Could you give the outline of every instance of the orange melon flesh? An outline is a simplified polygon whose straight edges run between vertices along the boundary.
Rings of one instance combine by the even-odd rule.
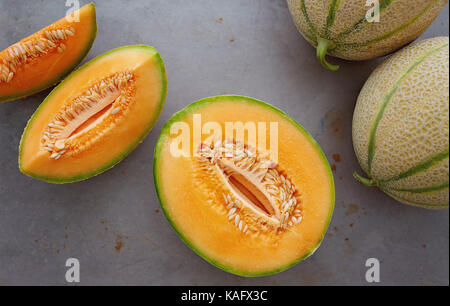
[[[25,63],[18,65],[17,70],[10,82],[0,82],[0,102],[9,101],[30,95],[45,89],[53,85],[72,71],[84,58],[92,46],[96,36],[97,31],[96,20],[96,12],[94,4],[88,4],[79,10],[80,22],[71,22],[64,18],[22,40],[18,43],[8,48],[0,53],[0,65],[4,62],[9,52],[17,48],[18,45],[28,42],[36,42],[43,38],[47,39],[46,32],[61,29],[75,29],[74,36],[66,35],[66,38],[58,43],[45,54],[41,53],[38,58],[32,58],[28,56],[29,60]],[[61,53],[57,50],[62,42],[64,45],[65,51]]]
[[[72,74],[56,88],[52,92],[40,106],[29,122],[22,137],[19,160],[20,168],[22,172],[30,176],[54,183],[62,183],[78,181],[100,173],[112,167],[122,159],[140,143],[154,125],[162,110],[166,93],[166,77],[163,62],[157,51],[152,47],[141,45],[137,46],[128,46],[113,50],[91,61]],[[67,153],[57,160],[49,158],[49,152],[45,151],[41,143],[43,134],[49,123],[61,109],[68,105],[83,92],[107,76],[123,71],[131,71],[134,76],[134,90],[127,98],[130,103],[125,113],[119,116],[113,128],[104,133],[100,138],[95,140],[85,149],[73,155]],[[102,132],[100,128],[95,126],[95,121],[90,123],[98,132]]]
[[[245,97],[235,96],[224,96],[204,99],[193,104],[177,114],[166,123],[155,150],[155,181],[162,208],[174,228],[184,241],[201,256],[211,263],[229,272],[245,276],[258,276],[276,273],[293,265],[314,252],[318,247],[329,224],[334,205],[334,184],[329,165],[317,144],[305,130],[282,112],[260,101]],[[223,131],[225,122],[278,122],[279,140],[278,165],[301,193],[303,219],[301,223],[290,228],[273,240],[243,234],[220,210],[215,209],[211,202],[211,191],[201,187],[194,173],[195,157],[174,157],[170,151],[170,144],[176,135],[170,135],[170,126],[175,122],[186,122],[193,129],[193,113],[201,115],[202,123],[217,122],[221,124]],[[203,134],[202,141],[209,136]]]

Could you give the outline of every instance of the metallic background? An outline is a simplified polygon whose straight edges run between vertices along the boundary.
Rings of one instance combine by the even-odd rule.
[[[81,265],[81,284],[162,285],[276,285],[365,284],[366,258],[375,257],[381,261],[381,285],[449,285],[449,211],[430,211],[401,205],[377,190],[364,187],[352,179],[352,171],[360,169],[354,154],[351,139],[351,118],[359,90],[379,61],[353,62],[329,59],[342,66],[338,72],[325,71],[317,62],[314,50],[296,30],[284,0],[189,0],[152,1],[144,0],[97,0],[98,37],[86,60],[123,45],[144,43],[156,47],[165,61],[168,77],[168,95],[162,116],[144,143],[117,167],[95,178],[79,183],[58,186],[44,183],[24,176],[18,171],[17,160],[20,137],[27,121],[49,90],[20,101],[0,104],[0,284],[65,284],[65,261],[71,257],[79,258]],[[333,219],[323,244],[313,256],[289,270],[274,276],[249,279],[231,275],[210,265],[185,246],[169,225],[160,210],[153,183],[153,149],[163,123],[175,112],[198,99],[219,94],[238,94],[251,96],[273,104],[285,111],[309,131],[323,148],[331,164],[335,166],[336,205]],[[0,0],[0,50],[62,17],[67,9],[64,0]],[[421,38],[449,35],[449,5]]]

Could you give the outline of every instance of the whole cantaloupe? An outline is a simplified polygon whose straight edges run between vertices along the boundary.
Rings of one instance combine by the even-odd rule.
[[[317,48],[317,56],[324,67],[333,70],[337,70],[338,66],[329,64],[325,58],[326,54],[349,60],[367,60],[389,54],[415,39],[423,33],[438,15],[447,2],[447,0],[342,0],[287,0],[290,12],[297,27],[307,41]],[[375,6],[366,6],[372,3],[379,3],[379,22],[374,19]]]
[[[448,208],[449,202],[449,37],[438,37],[415,43],[397,52],[382,63],[372,74],[362,89],[357,102],[353,119],[353,144],[359,162],[369,178],[363,178],[355,173],[355,177],[366,185],[377,186],[390,196],[403,203],[429,208]]]

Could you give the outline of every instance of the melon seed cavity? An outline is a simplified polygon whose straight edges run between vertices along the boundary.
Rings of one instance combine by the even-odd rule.
[[[129,99],[134,87],[134,76],[132,72],[126,71],[117,73],[97,82],[82,94],[66,104],[48,124],[42,134],[41,143],[42,149],[49,152],[49,157],[55,160],[57,160],[65,154],[75,154],[84,150],[97,139],[110,130],[123,115],[126,111],[129,105]]]
[[[200,171],[196,172],[198,179],[206,184],[222,185],[222,194],[208,201],[224,213],[225,217],[244,234],[280,234],[289,228],[302,221],[301,196],[289,179],[284,176],[277,165],[269,159],[268,154],[261,154],[255,149],[243,144],[227,140],[219,141],[209,144],[203,143],[199,150],[199,167]],[[214,194],[215,187],[211,186],[210,195]]]

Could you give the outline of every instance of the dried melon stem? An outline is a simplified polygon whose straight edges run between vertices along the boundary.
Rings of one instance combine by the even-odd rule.
[[[217,141],[212,144],[202,144],[199,150],[201,172],[199,179],[209,186],[211,190],[219,190],[224,194],[208,201],[219,207],[224,208],[229,220],[241,231],[246,234],[280,234],[288,228],[301,222],[302,217],[300,196],[294,185],[281,172],[278,165],[274,163],[268,158],[268,154],[263,154],[246,145],[227,140],[223,141]],[[217,185],[222,185],[222,188],[217,188]],[[222,204],[217,203],[218,199]]]
[[[103,134],[114,123],[114,119],[107,122],[110,117],[119,117],[127,109],[129,102],[127,98],[129,95],[127,92],[130,88],[134,76],[132,72],[126,71],[117,73],[97,82],[81,95],[77,97],[64,106],[50,122],[44,131],[41,140],[42,148],[49,152],[51,158],[56,160],[66,153],[80,151],[80,145],[87,145],[85,141],[78,141],[83,136],[91,132],[95,135]],[[95,140],[91,138],[90,141]]]
[[[67,47],[63,42],[67,40],[71,37],[75,36],[76,32],[73,27],[68,28],[49,28],[17,43],[0,53],[0,83],[10,83],[13,79],[19,68],[24,66],[37,58],[52,52],[64,53]]]

